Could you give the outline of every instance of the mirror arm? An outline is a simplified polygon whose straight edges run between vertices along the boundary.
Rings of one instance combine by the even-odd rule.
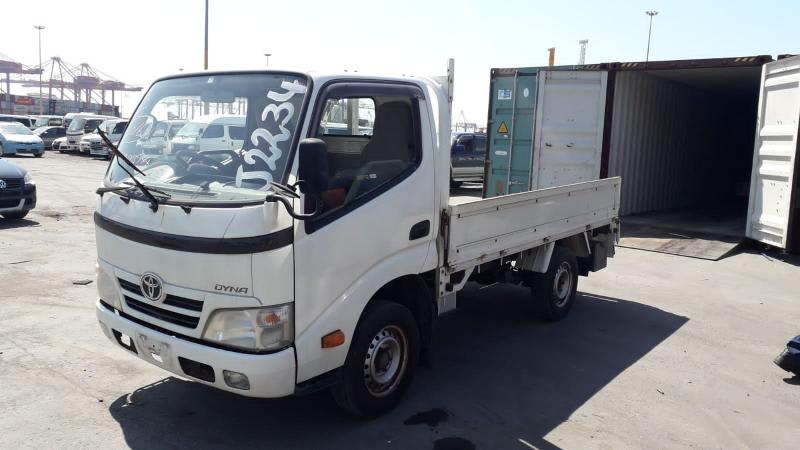
[[[266,196],[265,202],[270,203],[278,202],[283,204],[290,216],[298,220],[305,220],[313,217],[317,215],[321,212],[320,203],[319,199],[315,196],[313,196],[315,201],[315,209],[311,213],[301,214],[296,213],[291,203],[288,198],[282,195],[270,193]]]

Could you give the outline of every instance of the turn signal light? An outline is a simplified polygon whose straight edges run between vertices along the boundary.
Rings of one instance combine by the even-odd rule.
[[[345,335],[341,330],[337,330],[322,337],[322,348],[330,348],[338,346],[344,344],[345,340]]]

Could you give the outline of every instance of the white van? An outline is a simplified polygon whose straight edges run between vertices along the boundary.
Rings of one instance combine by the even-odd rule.
[[[84,135],[94,133],[99,125],[103,122],[110,119],[118,119],[117,117],[111,116],[106,116],[88,113],[83,114],[77,114],[73,116],[67,129],[66,134],[67,140],[66,145],[60,145],[59,152],[72,151],[80,151],[80,142]]]
[[[242,146],[245,136],[245,116],[233,115],[208,115],[198,117],[183,126],[171,141],[171,152],[175,153],[182,150],[201,151],[239,150]]]

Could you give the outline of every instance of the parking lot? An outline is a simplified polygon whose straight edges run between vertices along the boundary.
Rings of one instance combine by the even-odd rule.
[[[401,407],[373,421],[358,421],[342,415],[325,393],[277,400],[260,400],[240,397],[176,378],[121,351],[106,340],[94,319],[95,288],[92,282],[95,257],[93,207],[107,161],[48,152],[44,158],[16,157],[12,161],[30,170],[38,186],[38,206],[22,221],[0,221],[0,411],[0,448],[413,448],[458,449],[481,448],[795,448],[800,436],[800,383],[771,362],[792,336],[799,333],[800,258],[749,249],[716,262],[620,248],[607,269],[580,280],[578,302],[569,319],[547,325],[530,318],[528,290],[516,287],[467,287],[456,311],[442,317],[437,330],[434,367],[420,371]],[[475,195],[476,189],[464,188],[457,195]]]

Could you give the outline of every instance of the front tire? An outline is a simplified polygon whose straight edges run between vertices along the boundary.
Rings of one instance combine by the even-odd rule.
[[[44,152],[40,152],[42,153],[36,153],[35,152],[34,157],[39,158],[41,158],[44,154]]]
[[[534,273],[531,289],[532,298],[537,316],[544,320],[552,322],[564,319],[570,311],[575,301],[578,281],[578,269],[577,260],[572,251],[563,247],[555,246],[553,252],[548,269],[546,273]]]
[[[359,324],[342,370],[342,380],[332,388],[332,394],[337,404],[348,413],[358,416],[376,416],[390,410],[399,402],[412,380],[418,363],[420,348],[419,327],[412,314],[405,306],[387,301],[378,301],[367,308]]]

